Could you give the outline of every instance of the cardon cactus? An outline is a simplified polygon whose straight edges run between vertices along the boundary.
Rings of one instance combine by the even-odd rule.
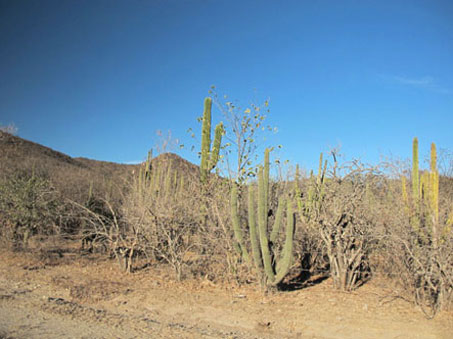
[[[410,213],[411,217],[411,223],[415,230],[420,236],[423,241],[427,241],[429,237],[435,245],[438,237],[439,217],[439,174],[437,168],[437,158],[436,147],[434,143],[431,144],[431,152],[430,171],[424,171],[420,176],[419,163],[418,139],[414,137],[413,144],[412,175],[412,209]],[[403,181],[403,199],[409,211],[409,204],[405,187],[405,181]]]
[[[311,224],[308,222],[318,213],[325,196],[326,175],[327,165],[327,160],[325,160],[323,167],[323,153],[320,154],[318,172],[316,178],[314,176],[312,170],[310,174],[308,190],[306,196],[302,196],[300,189],[298,185],[300,180],[299,167],[296,167],[295,183],[295,187],[294,191],[298,210],[301,221],[307,224]]]
[[[249,192],[248,197],[248,222],[252,254],[257,270],[264,275],[266,285],[271,286],[275,286],[281,282],[288,272],[291,265],[293,246],[293,239],[295,223],[292,202],[284,198],[280,198],[271,234],[268,234],[269,202],[269,150],[266,148],[264,166],[260,167],[258,173],[258,192],[257,190],[258,202],[257,215],[258,227],[256,227],[254,190],[253,186],[248,187]],[[240,228],[237,207],[237,188],[234,183],[231,193],[231,210],[234,234],[242,255],[247,262],[251,260],[245,244],[242,229]],[[277,238],[285,207],[287,220],[285,242],[279,259],[275,251]]]
[[[223,126],[221,122],[216,126],[215,130],[214,141],[211,150],[211,118],[212,98],[206,97],[204,103],[204,109],[202,123],[202,135],[201,156],[200,173],[201,181],[205,182],[207,178],[209,172],[214,169],[218,162],[222,136],[224,131]]]

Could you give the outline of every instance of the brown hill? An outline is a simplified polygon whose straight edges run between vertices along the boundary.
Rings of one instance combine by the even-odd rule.
[[[79,202],[87,200],[90,185],[92,185],[94,193],[103,197],[107,195],[111,199],[119,201],[128,181],[132,174],[141,165],[131,165],[81,158],[73,158],[67,155],[44,146],[4,132],[0,131],[0,179],[6,178],[14,173],[23,172],[35,173],[48,178],[56,188],[63,196]],[[199,167],[172,153],[166,153],[158,156],[153,161],[171,161],[173,168],[193,175],[198,174]]]

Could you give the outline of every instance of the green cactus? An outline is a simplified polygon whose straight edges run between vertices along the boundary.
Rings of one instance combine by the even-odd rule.
[[[414,214],[411,219],[411,223],[415,231],[419,233],[420,225],[420,185],[419,166],[418,143],[418,139],[415,137],[413,140],[413,145],[412,168],[412,198],[414,209]]]
[[[312,171],[310,172],[309,185],[306,197],[302,197],[298,186],[299,176],[299,170],[296,166],[296,184],[295,193],[297,206],[300,218],[302,222],[306,223],[310,221],[315,213],[321,208],[321,204],[324,198],[325,194],[325,186],[327,166],[327,160],[325,160],[323,166],[323,153],[320,154],[318,172],[316,178],[314,176]]]
[[[236,183],[232,185],[231,192],[230,206],[231,208],[231,214],[233,230],[235,237],[237,241],[236,252],[244,258],[246,262],[250,262],[250,257],[244,243],[244,238],[242,230],[240,226],[239,218],[237,209],[238,199],[238,195]]]
[[[414,137],[413,144],[412,175],[412,211],[410,220],[413,228],[419,235],[422,242],[426,242],[430,238],[435,246],[438,240],[439,212],[439,176],[437,168],[437,158],[436,147],[434,143],[431,144],[431,150],[430,171],[425,171],[420,175],[419,165],[418,144],[418,139]],[[403,191],[403,199],[408,206],[407,193]]]
[[[420,180],[419,175],[419,165],[418,144],[418,139],[415,137],[413,141],[413,147],[412,168],[412,197],[414,201],[415,205],[419,203]]]
[[[253,256],[255,265],[257,272],[261,273],[262,267],[261,253],[260,248],[258,234],[256,226],[254,197],[255,192],[254,187],[250,185],[248,189],[248,219],[250,235],[250,239],[252,251]]]
[[[261,275],[263,271],[267,286],[276,286],[281,282],[288,272],[291,264],[293,243],[294,227],[294,216],[292,203],[283,198],[280,198],[272,231],[269,237],[268,232],[269,196],[269,150],[266,148],[264,166],[260,166],[258,173],[258,231],[257,233],[255,218],[255,211],[254,190],[253,186],[249,186],[248,203],[248,221],[251,246],[255,265]],[[235,236],[240,248],[243,249],[241,253],[246,261],[250,261],[250,257],[246,249],[243,234],[240,228],[237,207],[238,194],[236,185],[234,184],[231,191],[231,212],[233,223],[233,229]],[[286,237],[281,256],[278,260],[274,251],[285,205],[287,208],[286,214],[287,220],[286,233]]]
[[[429,195],[430,209],[432,213],[433,223],[436,227],[439,220],[439,174],[437,168],[437,158],[436,147],[433,142],[431,145],[431,160],[430,164],[429,185]]]
[[[140,194],[144,194],[144,190],[147,185],[145,184],[151,185],[152,181],[152,176],[153,172],[151,169],[152,154],[152,150],[151,149],[148,153],[147,160],[143,163],[141,165],[139,169],[137,182],[138,190]]]
[[[200,174],[201,182],[206,182],[207,177],[209,172],[214,169],[218,162],[222,136],[224,131],[222,122],[216,126],[214,140],[212,150],[211,149],[211,116],[212,98],[207,97],[204,102],[204,108],[202,124],[202,136],[201,155]]]

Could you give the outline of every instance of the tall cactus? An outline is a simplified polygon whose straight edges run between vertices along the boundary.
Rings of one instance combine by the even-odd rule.
[[[209,172],[216,166],[219,159],[219,155],[221,144],[221,140],[224,129],[222,123],[218,124],[215,129],[214,141],[211,149],[211,116],[212,100],[210,97],[206,97],[204,103],[204,109],[202,123],[202,134],[201,157],[200,173],[202,182],[205,182],[207,178]]]
[[[423,242],[429,239],[436,245],[438,236],[439,218],[439,176],[437,168],[437,158],[436,147],[434,143],[431,144],[431,158],[429,171],[424,171],[420,177],[418,146],[418,139],[414,137],[413,144],[412,175],[412,204],[411,223],[414,229],[420,236]],[[407,194],[403,189],[403,199],[408,207]]]
[[[432,214],[433,220],[433,224],[437,226],[439,219],[439,174],[437,168],[437,158],[436,147],[433,142],[431,145],[431,159],[430,164],[429,185],[430,189],[429,190],[429,195],[430,207]]]
[[[415,137],[413,140],[412,168],[412,196],[413,204],[415,212],[412,218],[411,222],[414,229],[418,232],[420,227],[420,185],[419,166],[418,143],[418,139]]]
[[[237,211],[238,199],[237,185],[234,183],[231,189],[231,197],[230,201],[231,215],[233,229],[234,235],[237,241],[236,251],[244,258],[246,262],[250,262],[250,258],[246,247],[244,241],[244,237],[243,232],[240,226],[239,216]]]
[[[413,140],[413,146],[412,167],[412,197],[416,205],[419,203],[419,199],[420,195],[419,196],[420,187],[419,166],[418,142],[418,139],[415,137]]]
[[[325,192],[325,186],[327,166],[327,160],[325,160],[323,166],[323,153],[320,154],[318,172],[316,178],[314,176],[312,171],[310,172],[309,185],[306,197],[302,197],[300,190],[298,187],[299,175],[300,177],[298,165],[296,168],[296,185],[295,192],[298,211],[302,222],[306,223],[310,221],[314,214],[318,212],[321,207],[322,202],[324,198]]]
[[[258,231],[256,227],[254,191],[252,186],[249,187],[248,201],[248,220],[250,239],[255,266],[259,270],[260,274],[263,273],[268,286],[276,286],[281,282],[288,272],[291,264],[293,248],[294,222],[294,216],[292,202],[285,199],[280,198],[272,231],[269,237],[268,232],[269,198],[269,150],[266,148],[264,166],[260,166],[258,173],[258,209],[257,213],[258,225]],[[246,249],[242,231],[239,226],[237,206],[237,188],[234,184],[231,193],[231,211],[233,222],[233,227],[236,240],[243,251],[244,259],[249,260],[250,257]],[[287,219],[285,243],[280,258],[276,258],[275,246],[285,205],[287,209],[286,214]]]

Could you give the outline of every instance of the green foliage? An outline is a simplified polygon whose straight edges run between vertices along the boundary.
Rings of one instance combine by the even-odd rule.
[[[213,85],[209,93],[213,96],[213,100],[219,108],[224,118],[225,124],[224,128],[225,137],[227,140],[223,147],[229,174],[233,178],[241,185],[246,182],[249,177],[255,177],[257,173],[258,150],[261,143],[265,140],[266,132],[277,132],[277,129],[265,124],[266,116],[270,112],[269,105],[269,100],[265,100],[263,104],[256,104],[252,103],[245,108],[233,102],[228,100],[226,94],[221,100],[215,91],[215,87]]]

